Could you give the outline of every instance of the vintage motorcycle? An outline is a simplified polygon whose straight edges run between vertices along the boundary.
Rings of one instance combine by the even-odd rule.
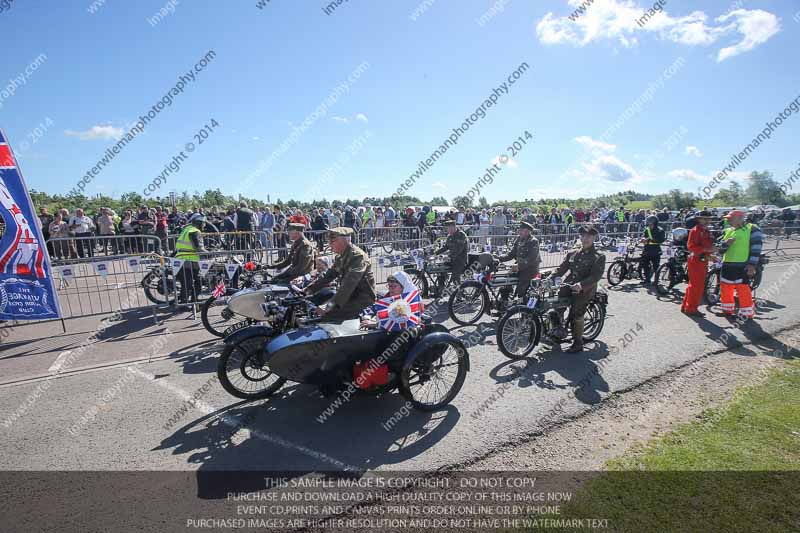
[[[236,330],[266,318],[260,304],[287,295],[289,291],[287,286],[266,284],[270,277],[263,266],[248,261],[244,266],[242,273],[237,284],[224,285],[224,281],[220,281],[211,296],[202,303],[201,310],[201,320],[207,331],[218,337],[224,337]]]
[[[182,276],[175,276],[168,258],[163,264],[154,265],[143,278],[140,284],[147,299],[157,305],[175,303],[175,296],[180,292],[183,281]],[[202,277],[202,287],[204,291],[215,287],[221,282],[228,278],[226,271],[226,263],[224,259],[214,261],[206,275]],[[232,278],[238,280],[239,271]],[[236,262],[235,257],[230,260]]]
[[[443,294],[451,274],[451,265],[446,255],[433,255],[433,245],[413,250],[410,254],[411,261],[406,260],[403,269],[411,278],[413,282],[420,290],[423,297],[438,298]]]
[[[643,267],[641,263],[641,256],[635,256],[639,243],[633,242],[627,241],[617,249],[621,256],[616,258],[609,267],[607,273],[607,281],[612,286],[617,286],[627,279],[645,279]]]
[[[217,372],[219,380],[225,390],[236,397],[251,400],[266,398],[276,392],[288,381],[315,385],[328,391],[354,386],[357,390],[376,395],[398,390],[417,410],[436,411],[450,403],[463,386],[470,365],[468,351],[461,341],[449,333],[443,325],[431,323],[426,316],[421,325],[398,332],[359,329],[359,320],[351,320],[340,323],[325,323],[315,319],[298,320],[299,327],[275,335],[275,330],[270,325],[254,325],[236,332],[225,339],[225,347],[220,357]],[[315,305],[294,288],[290,288],[292,294],[283,300],[288,313],[302,313],[310,317]]]
[[[558,296],[561,285],[560,278],[547,277],[532,280],[526,296],[527,304],[513,306],[507,310],[498,323],[496,337],[497,343],[501,352],[510,359],[521,359],[530,354],[539,343],[543,336],[559,343],[573,341],[570,334],[555,340],[551,334],[556,326],[564,326],[563,312],[571,305],[572,298]],[[607,312],[608,294],[598,289],[584,313],[584,341],[592,341],[598,337],[603,328]]]
[[[449,316],[459,325],[470,325],[475,323],[486,313],[493,309],[503,310],[510,304],[513,291],[516,286],[518,278],[510,269],[502,268],[502,264],[489,253],[482,253],[477,258],[477,264],[481,272],[474,275],[474,279],[469,279],[463,282],[449,298],[448,307]]]
[[[669,294],[677,284],[688,282],[688,274],[687,265],[689,254],[687,246],[688,236],[689,231],[685,228],[676,228],[671,231],[672,239],[672,243],[667,249],[668,261],[659,266],[655,273],[655,285],[657,293],[663,296]]]
[[[720,257],[715,263],[711,265],[706,277],[704,295],[708,306],[710,307],[719,303],[720,295],[720,278],[722,267],[722,258]],[[764,266],[769,263],[769,257],[762,253],[759,258],[759,260],[754,277],[749,279],[749,284],[751,288],[754,299],[756,290],[761,284],[763,277]]]

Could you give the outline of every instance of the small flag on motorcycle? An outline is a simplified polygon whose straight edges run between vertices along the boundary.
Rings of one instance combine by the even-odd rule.
[[[221,281],[215,288],[212,294],[213,298],[218,298],[225,294],[225,287],[224,282]]]

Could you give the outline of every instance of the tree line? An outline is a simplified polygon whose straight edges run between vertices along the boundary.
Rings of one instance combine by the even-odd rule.
[[[347,205],[357,207],[365,205],[378,206],[390,205],[396,209],[402,209],[408,206],[432,205],[484,209],[500,206],[520,209],[528,207],[536,211],[549,211],[552,207],[592,208],[629,206],[636,201],[634,208],[645,207],[675,210],[705,206],[743,206],[757,204],[773,204],[780,207],[789,205],[800,204],[800,194],[784,195],[770,172],[751,172],[746,188],[732,180],[727,187],[719,189],[710,201],[694,193],[673,189],[665,193],[651,195],[630,190],[608,195],[602,195],[592,198],[542,198],[488,202],[485,197],[480,197],[476,203],[468,196],[458,196],[449,201],[440,195],[427,200],[413,196],[389,197],[369,197],[340,200],[315,199],[309,202],[292,199],[286,200],[277,199],[269,204],[289,208],[309,209],[313,207],[341,208]],[[159,205],[170,207],[173,203],[171,197],[147,198],[133,192],[123,194],[119,199],[103,195],[87,196],[80,194],[61,195],[31,190],[31,196],[37,208],[46,207],[51,213],[60,208],[66,208],[71,212],[80,207],[90,213],[97,213],[100,207],[108,207],[119,213],[124,210],[145,205],[152,207]],[[183,192],[175,196],[175,205],[182,213],[195,208],[227,207],[237,205],[240,200],[246,200],[250,206],[263,208],[267,205],[265,201],[253,198],[226,196],[219,188],[205,191]]]

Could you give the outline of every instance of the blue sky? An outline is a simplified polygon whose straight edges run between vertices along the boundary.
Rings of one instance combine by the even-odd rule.
[[[634,21],[653,3],[628,0],[597,0],[573,22],[568,17],[582,2],[502,0],[347,1],[326,16],[323,1],[272,0],[261,10],[256,0],[223,2],[176,0],[157,25],[148,23],[169,1],[95,0],[97,11],[89,13],[90,1],[13,2],[0,12],[0,24],[6,52],[0,71],[0,119],[30,188],[66,194],[110,147],[211,49],[217,56],[86,188],[87,194],[142,192],[212,117],[220,124],[158,192],[219,188],[230,195],[243,188],[249,197],[310,199],[318,189],[328,198],[390,195],[523,61],[531,67],[421,178],[411,192],[423,198],[464,195],[517,137],[528,131],[535,135],[482,192],[489,200],[591,195],[631,189],[654,193],[676,187],[696,192],[800,93],[796,54],[800,47],[799,5],[794,1],[666,1],[664,9],[641,28]],[[800,131],[800,116],[792,115],[736,171],[737,180],[753,170],[771,170],[782,182],[800,161],[794,142]],[[280,148],[298,126],[365,60],[369,67],[296,139]],[[10,92],[8,85],[42,54],[36,69]],[[617,121],[639,99],[640,108]],[[345,161],[333,173],[323,174],[337,161]],[[351,148],[357,138],[366,139],[358,149]]]

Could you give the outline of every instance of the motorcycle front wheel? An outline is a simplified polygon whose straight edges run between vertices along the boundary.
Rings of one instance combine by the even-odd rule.
[[[507,357],[514,360],[526,357],[534,350],[539,340],[542,328],[541,321],[538,316],[533,310],[520,306],[505,313],[498,323],[496,337],[497,344],[501,352]]]
[[[658,268],[655,274],[656,291],[662,296],[669,294],[672,289],[675,285],[675,274],[669,264],[665,263]]]
[[[446,339],[432,345],[417,355],[410,365],[402,370],[399,391],[410,402],[415,409],[428,412],[439,410],[451,402],[462,388],[466,377],[468,362],[468,353],[462,344],[454,339]]]
[[[283,386],[287,380],[274,374],[260,363],[260,354],[269,338],[265,336],[255,336],[244,339],[238,343],[225,346],[218,363],[217,372],[218,379],[225,390],[230,394],[238,398],[249,400],[263,399],[273,394]]]
[[[201,319],[204,326],[211,334],[221,338],[225,336],[224,331],[229,327],[235,323],[237,316],[227,309],[227,298],[222,297],[218,298],[212,295],[208,299],[204,301],[201,307]]]
[[[170,270],[165,270],[166,282],[166,294],[164,280],[161,269],[153,269],[142,279],[141,285],[147,299],[157,305],[166,304],[172,304],[178,291],[175,285],[175,278]]]

